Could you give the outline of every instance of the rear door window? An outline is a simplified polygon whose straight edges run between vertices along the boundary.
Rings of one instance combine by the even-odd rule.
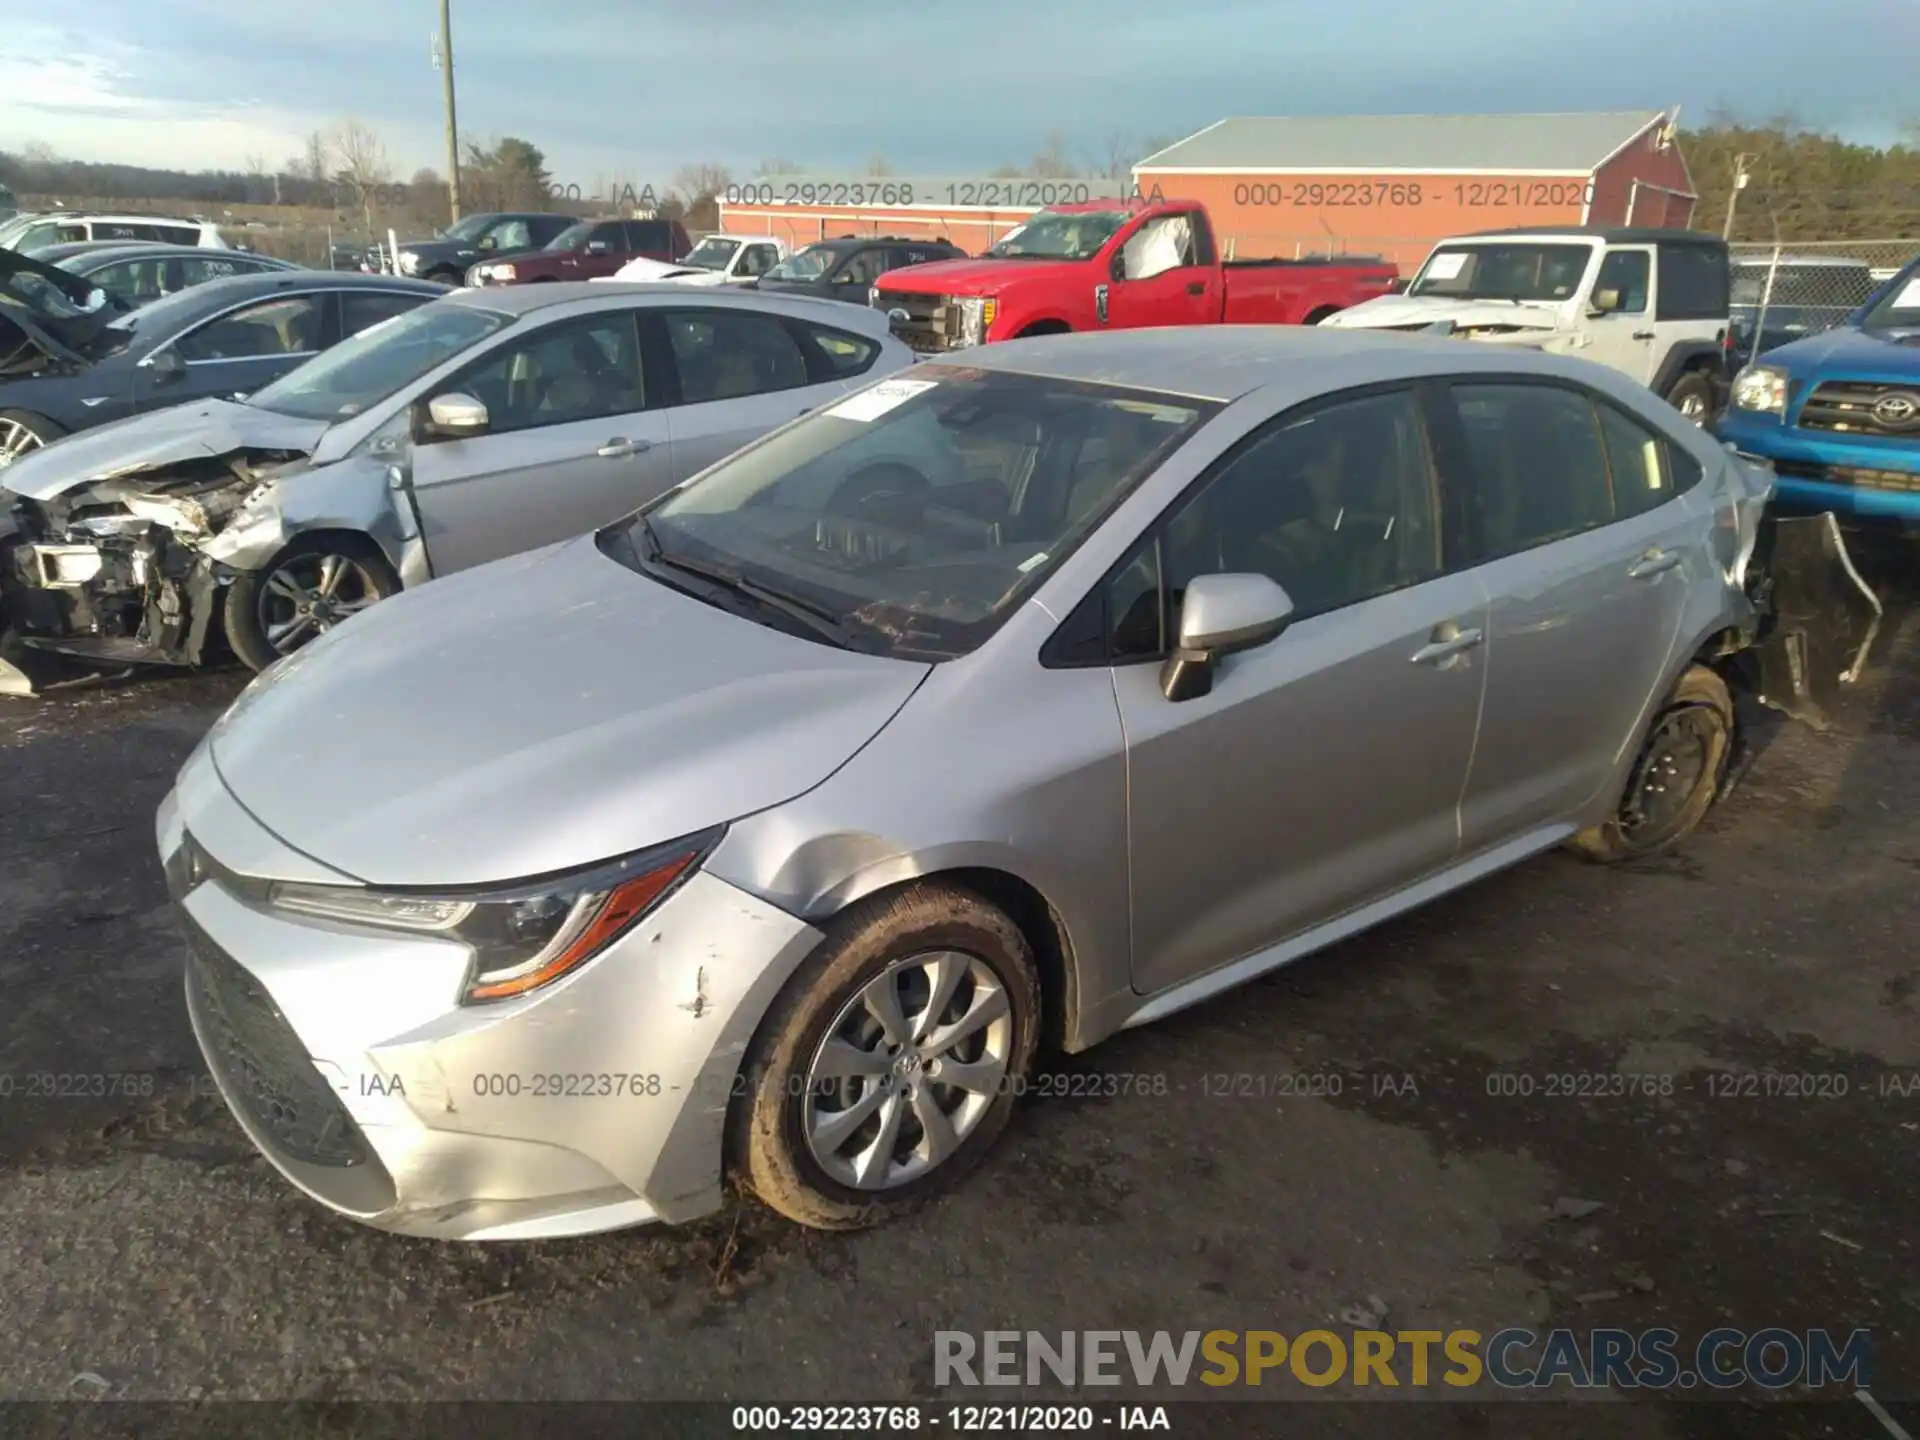
[[[806,359],[797,341],[780,320],[765,314],[717,308],[709,310],[667,311],[661,317],[679,379],[682,405],[733,399],[803,387],[810,383]]]
[[[626,221],[627,249],[633,253],[666,255],[673,249],[670,228],[665,221]]]
[[[310,353],[319,350],[322,314],[318,296],[284,296],[249,306],[188,332],[173,343],[176,350],[188,363],[259,358]]]
[[[1611,523],[1615,518],[1607,454],[1594,404],[1584,392],[1561,386],[1516,381],[1488,384],[1453,384],[1449,388],[1464,436],[1471,468],[1467,506],[1475,560],[1483,563]]]

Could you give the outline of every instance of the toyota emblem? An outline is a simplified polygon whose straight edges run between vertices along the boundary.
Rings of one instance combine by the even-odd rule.
[[[1883,428],[1891,430],[1905,430],[1920,425],[1920,395],[1908,392],[1890,392],[1879,397],[1872,407],[1873,419]]]

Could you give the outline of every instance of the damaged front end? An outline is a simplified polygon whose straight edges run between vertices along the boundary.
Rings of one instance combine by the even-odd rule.
[[[196,666],[219,644],[219,592],[231,577],[218,540],[234,520],[265,497],[275,474],[307,457],[298,452],[246,450],[236,454],[199,457],[114,476],[57,495],[34,498],[7,494],[10,514],[0,521],[0,631],[10,642],[0,666],[0,693],[33,693],[59,666],[40,657],[59,656],[110,666],[141,664]]]
[[[1758,632],[1743,657],[1757,700],[1818,729],[1828,728],[1844,688],[1862,675],[1884,612],[1880,601],[1859,571],[1831,511],[1809,516],[1769,514],[1763,520],[1752,565],[1749,590],[1761,619]]]

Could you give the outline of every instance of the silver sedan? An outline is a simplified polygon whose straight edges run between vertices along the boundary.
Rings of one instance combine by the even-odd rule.
[[[187,763],[158,817],[159,846],[190,942],[189,1011],[210,1068],[242,1126],[288,1179],[334,1210],[397,1232],[468,1240],[552,1236],[696,1217],[717,1208],[729,1172],[796,1221],[836,1229],[870,1224],[956,1180],[994,1144],[1048,1037],[1069,1052],[1173,1012],[1554,845],[1612,861],[1669,847],[1696,826],[1716,796],[1734,732],[1726,662],[1756,635],[1746,576],[1769,483],[1627,379],[1586,362],[1397,337],[1230,327],[1030,339],[914,367],[779,430],[621,523],[400,596],[258,678]]]

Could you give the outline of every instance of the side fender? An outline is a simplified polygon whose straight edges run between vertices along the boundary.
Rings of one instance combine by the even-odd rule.
[[[1684,371],[1703,358],[1710,362],[1709,368],[1715,378],[1719,378],[1724,368],[1724,353],[1719,343],[1703,340],[1689,340],[1675,343],[1668,351],[1650,386],[1655,394],[1664,396]]]

